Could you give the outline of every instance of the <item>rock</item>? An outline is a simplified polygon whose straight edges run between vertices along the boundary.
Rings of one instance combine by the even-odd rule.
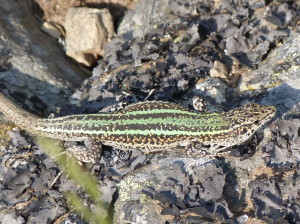
[[[115,206],[115,210],[114,223],[163,223],[167,222],[172,223],[179,219],[181,223],[186,223],[183,216],[197,216],[197,224],[202,218],[209,219],[225,220],[232,215],[226,203],[222,198],[226,175],[219,166],[218,162],[206,159],[182,158],[160,158],[158,161],[131,174],[127,175],[119,185],[120,190],[119,194],[119,198]]]
[[[8,214],[2,215],[4,216],[0,218],[1,223],[4,224],[21,224],[25,223],[24,217],[23,219],[21,216],[18,216],[14,213],[10,213]]]
[[[267,60],[259,64],[258,69],[241,75],[239,86],[234,90],[238,91],[257,90],[274,87],[281,84],[285,83],[294,88],[297,89],[299,88],[299,75],[300,67],[294,60],[298,55],[298,49],[300,48],[299,35],[293,32],[291,36],[286,40],[285,44],[272,51],[269,56]],[[285,103],[291,99],[285,98],[282,103]]]
[[[50,111],[54,112],[65,104],[67,96],[70,95],[70,90],[79,86],[83,81],[82,71],[66,58],[56,42],[50,37],[40,30],[40,25],[33,14],[29,4],[22,2],[2,2],[0,5],[0,14],[3,15],[0,19],[0,29],[1,37],[0,44],[1,54],[0,65],[1,71],[0,75],[1,91],[13,96],[14,100],[21,102],[29,108],[36,108],[39,115],[48,116]]]
[[[46,21],[47,22],[45,22],[42,24],[41,29],[49,35],[57,39],[61,37],[62,35],[61,31],[56,26],[51,23]]]
[[[221,62],[216,60],[215,62],[214,60],[214,64],[213,66],[210,70],[210,75],[211,77],[220,78],[227,81],[229,77],[229,71],[227,67],[224,63]]]
[[[299,223],[299,160],[300,156],[299,119],[300,80],[299,73],[299,35],[296,31],[298,21],[296,4],[287,1],[282,4],[272,1],[264,9],[264,1],[253,1],[246,4],[233,4],[226,0],[218,2],[185,0],[179,1],[151,0],[143,2],[134,10],[136,14],[127,15],[120,26],[128,27],[105,46],[105,55],[93,72],[93,77],[85,81],[80,89],[73,96],[75,110],[68,104],[67,114],[97,112],[102,108],[120,101],[131,103],[144,100],[165,100],[192,108],[190,103],[194,95],[206,97],[227,111],[249,102],[275,106],[277,111],[276,121],[258,131],[255,140],[251,139],[249,144],[236,146],[226,154],[211,158],[179,158],[187,155],[153,154],[143,155],[138,150],[122,151],[104,145],[101,160],[90,171],[96,174],[103,191],[105,203],[115,204],[115,220],[131,223],[209,223],[216,222],[229,223],[262,222]],[[16,214],[31,223],[57,222],[59,218],[68,213],[62,193],[72,189],[93,209],[90,198],[62,175],[58,176],[58,167],[35,146],[30,150],[27,146],[35,144],[22,132],[14,135],[12,142],[0,159],[0,194],[0,218],[9,213]],[[48,54],[37,47],[34,41],[39,37],[34,29],[20,35],[10,22],[15,20],[22,10],[12,1],[3,1],[0,5],[2,14],[0,28],[5,38],[11,40],[0,59],[1,79],[0,86],[9,85],[8,89],[15,92],[14,96],[27,105],[27,93],[34,91],[47,97],[48,101],[32,98],[30,107],[39,112],[64,97],[64,78],[68,80],[71,69],[63,64],[64,59],[47,59]],[[227,84],[217,78],[209,77],[209,71],[217,59],[228,66],[230,79]],[[62,72],[49,77],[47,67],[38,67],[47,62],[54,66],[63,66]],[[43,195],[48,186],[57,175],[57,182]],[[15,51],[15,47],[25,43],[24,51]],[[7,18],[11,8],[19,13]],[[232,88],[240,76],[242,77],[238,88]],[[268,19],[263,19],[265,9],[270,12]],[[65,222],[75,222],[71,213]],[[47,51],[52,51],[53,45],[47,45]],[[41,53],[41,62],[35,55]],[[20,78],[15,77],[16,67]],[[14,47],[10,58],[10,46]],[[44,34],[47,43],[50,38]],[[38,200],[32,201],[37,196]]]
[[[114,30],[112,18],[108,10],[106,9],[97,9],[81,7],[76,8],[70,8],[67,13],[65,21],[66,37],[66,41],[67,55],[71,57],[78,62],[83,64],[89,66],[93,65],[98,58],[103,54],[103,45],[107,42],[112,38],[114,34]]]
[[[215,102],[220,103],[226,102],[226,88],[227,88],[226,84],[219,79],[217,78],[210,78],[212,77],[208,78],[203,82],[199,83],[194,87],[204,93],[204,95],[209,97],[215,100]]]
[[[36,0],[33,2],[37,3],[40,8],[43,12],[43,20],[50,21],[63,27],[64,26],[65,18],[67,12],[70,7],[89,7],[92,5],[93,8],[103,8],[104,6],[109,9],[115,22],[123,16],[125,11],[134,7],[134,6],[138,0],[107,0],[103,1],[95,0],[87,0],[83,1],[73,0],[67,0],[63,1],[59,0]]]
[[[163,23],[167,23],[169,15],[169,1],[163,0],[158,1],[152,0],[146,1],[141,1],[136,5],[134,9],[127,11],[118,28],[118,34],[121,34],[129,32],[133,38],[138,38],[144,36],[151,31],[153,24]],[[134,27],[134,29],[131,28]]]

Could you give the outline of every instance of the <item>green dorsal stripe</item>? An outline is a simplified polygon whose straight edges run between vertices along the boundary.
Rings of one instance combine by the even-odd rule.
[[[161,135],[165,136],[180,135],[201,136],[206,135],[215,135],[229,132],[229,130],[208,131],[197,131],[173,130],[156,130],[152,129],[146,130],[135,129],[137,130],[132,129],[123,131],[119,130],[108,131],[104,130],[69,130],[57,128],[56,130],[55,128],[55,132],[62,133],[68,133],[70,134],[75,133],[79,133],[85,135],[105,135],[103,136],[112,135],[124,135],[122,136],[131,135],[138,135],[147,136],[151,137],[151,135]],[[42,131],[47,131],[51,132],[51,130],[44,130]]]
[[[132,111],[124,112],[124,114],[129,115],[133,115],[144,114],[148,115],[155,114],[162,114],[166,113],[171,114],[169,113],[178,114],[193,114],[204,115],[206,114],[202,114],[194,112],[187,110],[165,109],[149,109],[151,110],[139,111]],[[209,114],[212,115],[212,113]]]
[[[174,104],[160,101],[139,103],[129,106],[122,111],[106,113],[67,116],[59,118],[47,119],[42,119],[27,112],[17,106],[0,93],[0,111],[4,113],[7,118],[14,122],[20,127],[36,135],[40,135],[57,139],[72,141],[85,140],[93,138],[104,142],[111,146],[126,150],[131,148],[137,146],[146,153],[160,151],[164,151],[172,149],[177,150],[177,144],[170,145],[169,142],[180,142],[185,141],[185,144],[204,143],[209,146],[212,152],[217,152],[222,149],[243,143],[275,115],[276,109],[272,106],[265,106],[252,103],[248,104],[225,113],[197,113],[190,110]]]
[[[71,122],[65,121],[58,124],[62,125],[66,125],[64,126],[72,125],[75,129],[77,125],[78,129],[79,128],[81,127],[98,128],[104,127],[110,125],[118,125],[141,124],[152,124],[171,125],[175,125],[185,127],[197,127],[199,128],[208,126],[214,128],[221,126],[228,126],[229,122],[225,119],[222,117],[213,116],[215,117],[210,117],[210,119],[199,119],[189,118],[175,119],[174,117],[158,118],[151,118],[137,119],[115,120],[101,120],[100,124],[99,121],[95,120],[77,120],[69,121]],[[55,124],[55,122],[51,121],[53,122],[49,122],[49,124]]]
[[[113,113],[102,113],[96,114],[76,115],[72,115],[64,117],[48,119],[46,120],[52,121],[52,122],[56,120],[59,121],[63,120],[64,121],[68,119],[73,121],[73,119],[83,119],[81,120],[89,119],[89,120],[94,117],[96,121],[97,116],[98,117],[108,117],[121,116],[119,117],[130,115],[146,115],[151,116],[151,114],[173,114],[174,117],[177,114],[188,115],[192,115],[201,117],[214,116],[218,116],[221,114],[217,113],[198,113],[186,110],[182,110],[162,109],[150,109],[152,110],[138,111],[119,112]]]

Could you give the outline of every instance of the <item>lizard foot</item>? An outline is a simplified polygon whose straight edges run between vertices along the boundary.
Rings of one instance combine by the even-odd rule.
[[[102,145],[92,140],[87,140],[83,143],[85,143],[85,146],[81,145],[74,144],[74,142],[71,146],[71,143],[65,143],[67,144],[66,151],[72,155],[78,160],[85,163],[90,163],[94,164],[98,161],[100,160],[102,148]]]

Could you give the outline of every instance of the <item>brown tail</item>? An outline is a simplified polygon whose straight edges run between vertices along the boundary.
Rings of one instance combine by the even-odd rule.
[[[7,98],[4,94],[0,93],[0,111],[11,121],[21,128],[33,134],[38,134],[36,128],[40,123],[42,120],[41,118],[26,111],[19,107],[14,103]]]

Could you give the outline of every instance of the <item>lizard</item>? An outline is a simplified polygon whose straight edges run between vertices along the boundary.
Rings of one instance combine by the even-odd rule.
[[[207,112],[202,113],[191,110],[177,104],[161,101],[149,101],[139,102],[128,106],[124,109],[119,111],[91,114],[85,114],[71,115],[54,118],[41,118],[26,111],[7,98],[4,94],[0,93],[0,111],[11,121],[21,128],[35,135],[42,136],[65,141],[86,141],[92,139],[99,141],[103,144],[124,150],[139,149],[146,154],[151,153],[173,151],[190,154],[192,156],[198,156],[203,154],[202,150],[195,150],[187,151],[188,148],[194,144],[201,144],[206,152],[213,154],[219,153],[233,146],[241,144],[248,140],[261,127],[274,117],[276,110],[274,106],[262,105],[251,103],[245,105],[226,112],[219,112],[215,113]]]

